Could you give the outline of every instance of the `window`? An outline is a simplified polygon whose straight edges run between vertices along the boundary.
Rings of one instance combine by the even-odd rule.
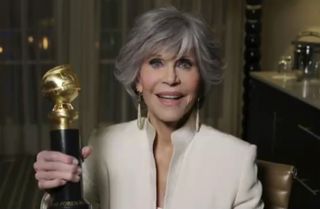
[[[53,10],[53,0],[48,0],[44,1],[38,0],[5,0],[1,2],[0,15],[0,98],[4,100],[0,105],[0,124],[18,124],[22,122],[27,123],[35,123],[39,121],[47,120],[47,110],[44,110],[42,102],[38,97],[42,97],[40,93],[40,88],[41,77],[45,71],[55,65],[55,24]]]

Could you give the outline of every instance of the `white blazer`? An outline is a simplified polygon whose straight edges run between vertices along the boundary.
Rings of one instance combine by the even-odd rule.
[[[199,132],[196,132],[193,119],[189,119],[183,127],[172,133],[172,140],[174,151],[168,174],[164,205],[164,209],[260,209],[264,207],[261,200],[262,188],[257,178],[257,168],[255,163],[256,155],[256,147],[230,135],[223,133],[208,126],[202,125]],[[155,130],[149,122],[145,123],[144,129],[138,129],[136,120],[129,122],[101,128],[94,133],[90,142],[93,149],[92,155],[83,164],[83,180],[85,197],[95,208],[108,209],[156,209],[156,170],[153,152],[153,142],[155,138]]]

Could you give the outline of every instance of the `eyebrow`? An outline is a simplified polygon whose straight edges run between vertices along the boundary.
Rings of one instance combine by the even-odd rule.
[[[187,55],[184,55],[179,58],[181,59],[194,59],[192,57]]]
[[[162,55],[160,54],[151,54],[151,55],[146,57],[146,59],[158,58],[162,58]]]
[[[195,61],[196,60],[194,56],[187,54],[182,55],[180,58],[174,58],[175,60],[184,59],[188,59],[192,61]],[[153,54],[146,59],[159,58],[163,59],[168,60],[165,56],[164,58],[163,55],[159,53],[154,53],[156,54]],[[171,57],[170,57],[169,60],[173,58]]]
[[[178,59],[186,59],[194,62],[195,60],[195,58],[191,56],[187,55],[184,55]]]

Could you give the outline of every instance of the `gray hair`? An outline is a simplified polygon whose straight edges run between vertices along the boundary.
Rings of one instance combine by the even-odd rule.
[[[200,72],[201,79],[200,98],[203,98],[205,94],[213,84],[221,82],[222,74],[220,52],[217,42],[213,40],[214,36],[209,28],[201,19],[186,13],[181,12],[173,7],[163,8],[155,9],[145,13],[136,20],[134,25],[129,34],[127,42],[121,49],[116,61],[115,77],[122,83],[129,94],[134,98],[137,96],[136,87],[137,76],[144,60],[157,53],[163,50],[176,53],[178,59],[191,50],[194,50],[197,62]]]

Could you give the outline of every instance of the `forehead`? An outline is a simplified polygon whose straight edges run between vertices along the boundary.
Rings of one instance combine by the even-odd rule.
[[[147,59],[154,57],[159,57],[165,59],[178,59],[182,57],[188,57],[186,58],[196,59],[195,55],[194,50],[190,50],[182,52],[180,52],[169,50],[162,49],[162,50],[155,51],[150,53],[150,54],[146,56],[146,60]]]
[[[156,54],[170,54],[170,55],[178,58],[184,56],[188,54],[192,54],[195,48],[197,48],[196,45],[195,38],[193,37],[193,33],[185,29],[177,32],[173,34],[155,34],[153,37],[146,41],[144,45],[145,49],[145,55],[144,57],[152,56]]]

